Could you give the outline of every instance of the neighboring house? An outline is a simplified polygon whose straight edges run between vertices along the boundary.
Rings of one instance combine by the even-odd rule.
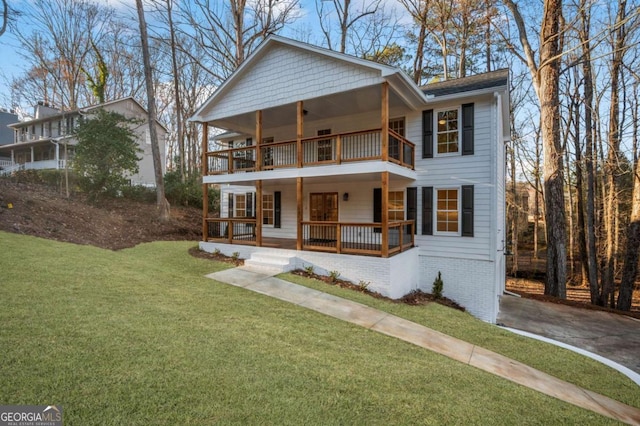
[[[17,114],[12,111],[10,111],[0,108],[0,146],[1,146],[13,143],[14,138],[13,131],[7,125],[17,122],[19,118]],[[0,151],[0,174],[5,167],[9,167],[12,166],[10,156],[3,155]]]
[[[132,185],[155,186],[155,178],[146,110],[136,101],[131,96],[97,105],[70,111],[61,111],[46,104],[40,103],[34,107],[34,119],[21,122],[15,122],[7,126],[13,130],[13,139],[11,144],[0,146],[0,156],[10,158],[10,165],[0,172],[7,174],[17,170],[32,169],[65,169],[67,159],[72,159],[77,140],[73,136],[73,131],[78,124],[81,117],[89,117],[92,112],[98,109],[102,109],[119,113],[128,118],[141,120],[133,129],[137,137],[138,144],[141,150],[138,173],[129,177]],[[165,162],[165,141],[168,130],[158,122],[157,127],[163,171]]]
[[[204,205],[202,249],[247,257],[246,265],[287,269],[313,266],[318,273],[339,272],[342,277],[396,299],[418,288],[429,293],[439,271],[442,275],[445,296],[455,300],[484,321],[495,322],[505,279],[504,248],[505,244],[504,143],[510,138],[508,75],[507,69],[456,80],[437,83],[419,88],[399,69],[272,35],[211,95],[190,120],[203,124],[203,149],[207,151],[203,168],[203,185],[220,185],[222,206],[219,218],[211,216]],[[208,143],[210,128],[225,129],[213,150]]]

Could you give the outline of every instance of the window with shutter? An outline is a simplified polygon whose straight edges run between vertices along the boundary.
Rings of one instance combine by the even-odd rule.
[[[422,235],[433,235],[433,187],[422,187]]]
[[[461,235],[468,237],[474,237],[474,185],[465,185],[461,187],[462,194],[461,198],[462,218],[462,230]]]

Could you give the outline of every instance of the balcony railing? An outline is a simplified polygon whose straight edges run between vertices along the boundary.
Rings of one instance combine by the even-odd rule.
[[[302,223],[302,249],[309,251],[319,251],[342,254],[349,254],[375,256],[383,256],[382,223],[363,223],[319,222],[307,221]],[[256,220],[252,218],[207,218],[207,241],[233,244],[256,245]],[[392,255],[404,251],[414,246],[414,221],[398,221],[389,224],[388,231],[387,254]]]
[[[260,145],[260,164],[258,164],[257,146],[252,146],[207,152],[207,170],[209,175],[250,172],[280,168],[290,168],[303,167],[382,159],[382,150],[381,129],[370,130],[319,136],[302,139],[300,145],[296,140],[280,141]],[[415,145],[394,131],[389,130],[388,136],[388,161],[413,169],[414,165]]]

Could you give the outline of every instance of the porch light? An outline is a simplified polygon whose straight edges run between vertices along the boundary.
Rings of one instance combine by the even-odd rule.
[[[343,196],[343,201],[345,201],[345,202],[349,200],[349,195],[348,193],[344,193]]]

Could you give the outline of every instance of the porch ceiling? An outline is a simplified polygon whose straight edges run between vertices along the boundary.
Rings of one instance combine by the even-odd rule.
[[[304,117],[304,121],[316,121],[381,110],[381,85],[375,85],[355,90],[312,99],[303,100],[303,108],[307,112]],[[268,128],[284,126],[296,126],[297,106],[294,102],[269,109],[263,110],[263,127]],[[212,122],[212,126],[251,134],[255,133],[255,110],[247,113],[230,117]],[[389,108],[407,108],[405,101],[396,91],[390,88],[389,95]]]
[[[392,164],[379,161],[366,163],[371,170],[367,171],[361,168],[361,164],[344,164],[340,166],[321,166],[298,169],[283,169],[260,172],[205,176],[202,182],[211,184],[226,185],[255,186],[257,180],[261,178],[264,185],[275,181],[280,185],[295,185],[297,177],[302,177],[307,184],[319,183],[340,184],[347,182],[363,182],[380,181],[382,171],[389,171],[389,183],[408,184],[416,180],[415,171]]]

